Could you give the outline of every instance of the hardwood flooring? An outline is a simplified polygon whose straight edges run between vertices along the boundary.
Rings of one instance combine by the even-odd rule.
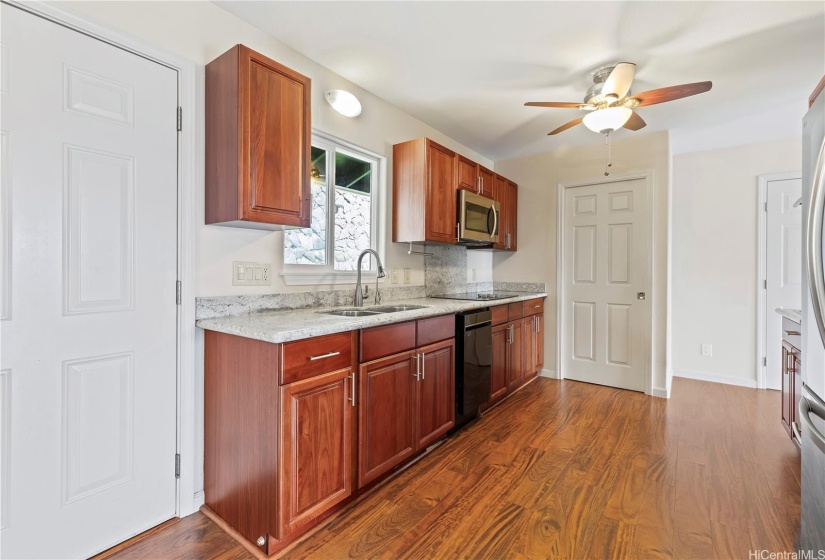
[[[539,379],[389,482],[289,552],[285,558],[381,558],[392,559],[469,558],[511,559],[534,558],[612,558],[747,559],[749,550],[791,551],[799,524],[800,490],[799,453],[780,425],[780,392],[762,391],[676,378],[670,401],[636,393],[569,381]],[[118,559],[155,558],[219,559],[251,558],[248,552],[199,512],[109,557]]]

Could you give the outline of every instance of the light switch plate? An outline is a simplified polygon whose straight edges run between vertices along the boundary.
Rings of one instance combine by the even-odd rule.
[[[403,269],[404,275],[404,284],[410,284],[411,280],[411,271],[408,267]]]
[[[398,274],[398,269],[394,269],[390,271],[390,276],[391,284],[398,284],[399,279]]]
[[[241,261],[233,261],[233,279],[232,284],[236,286],[267,286],[272,284],[271,271],[272,264],[268,263],[264,263]]]

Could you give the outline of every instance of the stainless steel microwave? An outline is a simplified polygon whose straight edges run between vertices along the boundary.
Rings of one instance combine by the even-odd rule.
[[[460,190],[458,205],[459,222],[458,243],[466,245],[490,245],[499,241],[500,207],[499,202],[490,199],[468,191]]]

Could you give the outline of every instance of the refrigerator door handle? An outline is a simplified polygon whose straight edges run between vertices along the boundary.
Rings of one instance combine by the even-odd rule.
[[[807,386],[803,384],[803,394],[799,401],[798,409],[799,415],[803,425],[803,433],[809,434],[814,444],[825,454],[825,434],[821,433],[808,415],[813,414],[825,420],[825,404],[814,395]]]
[[[809,202],[807,221],[807,264],[812,304],[817,325],[823,342],[825,342],[825,277],[823,277],[823,215],[825,211],[825,162],[825,142],[823,142],[817,161]]]

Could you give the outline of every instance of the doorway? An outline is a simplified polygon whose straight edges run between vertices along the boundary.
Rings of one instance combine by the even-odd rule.
[[[2,280],[7,297],[2,326],[2,484],[2,557],[88,557],[176,515],[178,314],[176,295],[178,276],[178,73],[173,69],[10,5],[2,4],[3,201],[10,201],[1,245],[6,252]]]
[[[757,373],[758,387],[777,390],[782,389],[782,358],[781,343],[782,337],[781,316],[774,311],[778,308],[800,309],[802,293],[802,203],[801,174],[797,172],[759,176],[759,247],[758,251],[759,275],[757,314]]]
[[[649,173],[559,186],[559,241],[558,264],[559,308],[558,319],[559,377],[649,393],[651,389],[652,259],[652,186]]]

